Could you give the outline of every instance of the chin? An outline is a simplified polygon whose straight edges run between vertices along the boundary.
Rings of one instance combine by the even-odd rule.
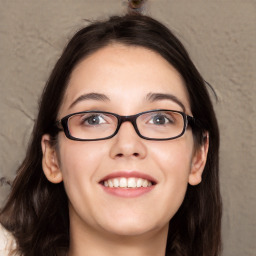
[[[154,231],[160,230],[164,226],[169,224],[167,222],[165,225],[162,223],[155,223],[157,222],[152,220],[152,221],[144,219],[144,221],[135,218],[131,218],[127,218],[122,220],[123,219],[116,219],[113,223],[113,219],[111,222],[105,223],[105,224],[101,226],[109,233],[120,236],[138,236],[142,235],[147,234]]]

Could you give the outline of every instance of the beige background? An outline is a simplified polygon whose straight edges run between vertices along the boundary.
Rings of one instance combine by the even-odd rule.
[[[224,256],[256,256],[255,240],[256,234],[256,176],[255,172],[256,144],[255,132],[256,120],[256,111],[254,99],[256,98],[256,44],[256,0],[217,0],[213,1],[205,0],[149,0],[146,12],[169,26],[186,46],[194,61],[206,80],[212,84],[216,90],[219,97],[219,102],[214,101],[221,131],[221,188],[224,206],[223,223],[223,230]],[[1,122],[0,131],[0,178],[4,176],[9,179],[13,179],[16,167],[21,163],[31,131],[37,110],[38,98],[52,68],[62,49],[74,31],[87,23],[82,19],[107,17],[107,15],[125,13],[125,0],[78,0],[74,1],[62,0],[51,1],[47,0],[0,0],[0,118]],[[0,188],[0,206],[4,201],[9,189],[3,184]]]

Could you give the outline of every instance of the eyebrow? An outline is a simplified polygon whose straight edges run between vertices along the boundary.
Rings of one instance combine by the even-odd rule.
[[[170,100],[178,104],[182,109],[185,113],[185,107],[183,103],[175,96],[171,94],[157,93],[148,93],[145,98],[147,101],[154,102],[162,100]],[[105,94],[97,93],[88,93],[80,96],[69,106],[69,110],[71,108],[78,103],[82,101],[89,100],[104,101],[102,102],[110,101],[110,100]]]
[[[148,93],[146,96],[146,100],[152,102],[163,100],[170,100],[176,103],[182,108],[183,112],[185,112],[185,107],[183,103],[175,96],[171,94],[157,93]]]
[[[69,107],[69,109],[71,108],[78,103],[82,101],[88,100],[105,101],[110,101],[110,100],[105,94],[97,93],[86,93],[88,94],[84,94],[78,97]]]

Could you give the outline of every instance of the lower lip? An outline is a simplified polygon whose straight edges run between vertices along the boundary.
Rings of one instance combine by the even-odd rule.
[[[128,198],[138,197],[143,195],[151,191],[155,186],[153,185],[149,187],[131,188],[114,188],[106,187],[102,185],[101,186],[105,192],[115,196],[121,197]]]

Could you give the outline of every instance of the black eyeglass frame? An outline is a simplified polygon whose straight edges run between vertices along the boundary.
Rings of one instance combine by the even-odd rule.
[[[115,136],[118,132],[123,122],[131,122],[138,136],[144,139],[149,140],[159,141],[172,140],[182,136],[185,132],[189,124],[192,128],[196,123],[196,119],[195,118],[180,111],[163,109],[154,109],[156,110],[151,110],[138,113],[138,114],[126,116],[121,116],[117,114],[110,112],[92,110],[94,111],[85,111],[73,113],[68,115],[64,117],[58,121],[56,121],[56,126],[58,127],[59,131],[63,130],[67,138],[72,140],[79,141],[96,141],[109,139]],[[95,139],[82,139],[74,137],[71,135],[68,127],[68,121],[70,117],[79,114],[85,114],[87,113],[99,113],[108,114],[112,115],[116,117],[118,121],[116,130],[113,134],[107,137]],[[182,132],[178,135],[174,137],[168,138],[151,138],[141,135],[137,126],[136,121],[138,117],[144,114],[153,112],[157,112],[158,111],[168,111],[176,113],[179,113],[183,118],[184,124]],[[60,126],[60,124],[63,128],[62,130]]]

